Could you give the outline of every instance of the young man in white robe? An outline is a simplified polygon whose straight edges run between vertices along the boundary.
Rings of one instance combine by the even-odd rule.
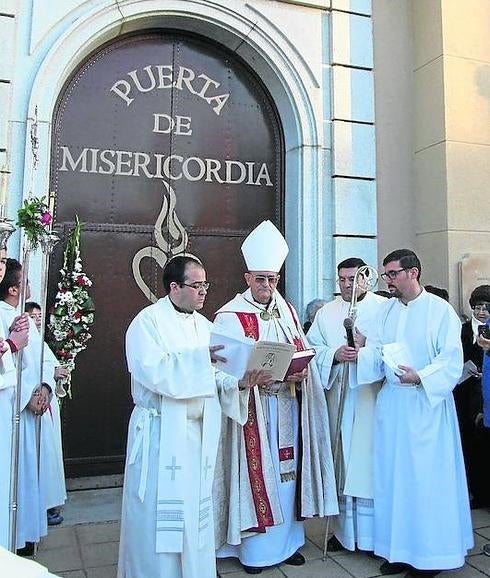
[[[356,305],[355,328],[368,338],[372,335],[379,308],[386,299],[366,290],[362,271],[358,277],[358,284],[354,287],[355,276],[359,268],[366,265],[362,259],[353,257],[338,263],[337,270],[340,295],[319,310],[307,335],[309,343],[316,351],[315,361],[320,373],[322,384],[326,390],[332,441],[334,442],[337,420],[341,418],[340,427],[339,454],[337,459],[341,461],[341,480],[336,480],[340,494],[339,503],[340,512],[333,522],[333,536],[328,540],[327,551],[338,551],[343,549],[373,551],[374,547],[373,526],[373,420],[376,397],[381,383],[357,383],[356,372],[357,349],[348,345],[343,321],[349,316],[354,289]],[[346,387],[343,415],[339,416],[341,391]]]
[[[24,313],[29,324],[29,340],[22,353],[21,411],[19,433],[19,449],[17,530],[16,543],[18,554],[33,554],[34,543],[41,541],[41,537],[47,534],[46,510],[44,496],[40,486],[36,420],[41,420],[48,407],[55,377],[46,373],[47,365],[43,365],[43,380],[40,374],[41,340],[32,320]],[[22,266],[16,259],[7,259],[5,276],[0,284],[0,321],[4,333],[9,332],[15,325],[19,314],[18,307],[21,298],[22,284]],[[18,355],[14,362],[18,363]]]
[[[40,482],[47,510],[47,518],[48,526],[58,525],[64,521],[61,513],[61,509],[66,500],[66,486],[63,457],[60,409],[56,394],[54,395],[48,409],[42,416],[41,434],[42,438],[40,446],[41,453],[40,458]],[[60,366],[59,362],[48,345],[44,342],[44,355],[43,364],[46,369],[46,373],[54,377],[55,382],[69,374],[69,369]],[[25,311],[33,321],[38,332],[41,332],[42,314],[40,304],[30,301],[25,303]]]
[[[9,548],[10,499],[12,427],[16,381],[16,374],[14,360],[14,354],[27,345],[28,335],[28,321],[25,316],[15,318],[12,331],[5,332],[0,322],[0,422],[2,429],[2,434],[0,438],[0,547]],[[0,282],[4,279],[6,264],[6,247],[1,247],[0,252]]]
[[[209,348],[211,322],[196,311],[202,308],[209,286],[203,266],[195,257],[177,256],[168,261],[163,274],[163,283],[167,296],[142,310],[131,323],[126,333],[126,354],[135,406],[130,418],[124,483],[118,573],[118,578],[216,578],[213,509],[211,493],[222,411],[243,423],[247,416],[248,389],[255,384],[269,384],[271,375],[263,372],[246,372],[240,381],[213,368],[211,354],[216,359],[216,348]]]
[[[421,266],[418,257],[409,249],[400,249],[389,254],[383,261],[384,271],[382,275],[393,298],[386,301],[379,312],[376,338],[368,340],[358,353],[357,380],[362,384],[386,378],[377,398],[375,412],[374,451],[375,553],[386,559],[379,570],[384,574],[407,572],[406,576],[434,576],[442,570],[462,567],[466,553],[474,545],[467,486],[457,418],[452,391],[462,373],[463,360],[460,336],[461,324],[456,312],[448,302],[424,290],[420,283]]]
[[[214,490],[216,502],[218,558],[237,557],[248,574],[259,574],[263,568],[283,562],[292,565],[303,565],[306,558],[298,551],[305,543],[302,518],[338,513],[326,402],[315,365],[310,362],[308,370],[288,376],[269,390],[254,388],[250,396],[249,418],[243,427],[229,422],[224,424]],[[295,345],[297,350],[309,348],[295,311],[281,296],[277,290],[280,270],[288,252],[287,244],[282,235],[270,221],[264,221],[251,232],[241,247],[247,268],[245,280],[249,288],[218,310],[214,324],[217,332],[243,340],[244,336],[263,341],[287,342]]]

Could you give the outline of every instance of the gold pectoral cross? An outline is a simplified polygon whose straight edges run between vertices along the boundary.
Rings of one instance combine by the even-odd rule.
[[[272,312],[265,311],[267,310],[261,311],[260,316],[264,321],[269,321],[272,317],[279,318],[280,318],[280,313],[277,306],[276,306],[270,311]]]

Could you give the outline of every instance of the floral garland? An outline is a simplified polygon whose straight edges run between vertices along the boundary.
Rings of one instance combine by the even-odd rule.
[[[49,236],[50,232],[50,227],[52,220],[52,215],[47,204],[44,202],[44,198],[39,198],[31,197],[24,200],[24,205],[17,211],[17,220],[16,225],[24,230],[26,236],[32,249],[36,249],[40,242]]]
[[[69,376],[58,384],[57,395],[63,398],[67,393],[71,400],[71,373],[75,367],[75,357],[86,348],[88,340],[92,337],[89,329],[94,322],[94,305],[87,289],[92,286],[92,282],[83,271],[80,253],[80,241],[81,225],[77,214],[74,228],[71,234],[64,252],[63,266],[60,272],[61,279],[58,284],[58,291],[48,327],[51,335],[50,346],[62,366],[66,367],[70,372]]]

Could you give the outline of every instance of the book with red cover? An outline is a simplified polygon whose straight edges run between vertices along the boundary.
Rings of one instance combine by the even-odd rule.
[[[286,373],[286,377],[293,374],[298,373],[304,370],[315,355],[315,350],[311,348],[306,350],[298,351],[294,353],[288,369]]]

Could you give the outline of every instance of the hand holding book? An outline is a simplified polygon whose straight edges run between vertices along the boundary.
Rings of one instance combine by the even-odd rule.
[[[315,349],[308,349],[306,350],[298,351],[294,353],[287,371],[285,381],[297,382],[302,380],[306,378],[307,374],[307,367],[309,363],[315,354]]]

